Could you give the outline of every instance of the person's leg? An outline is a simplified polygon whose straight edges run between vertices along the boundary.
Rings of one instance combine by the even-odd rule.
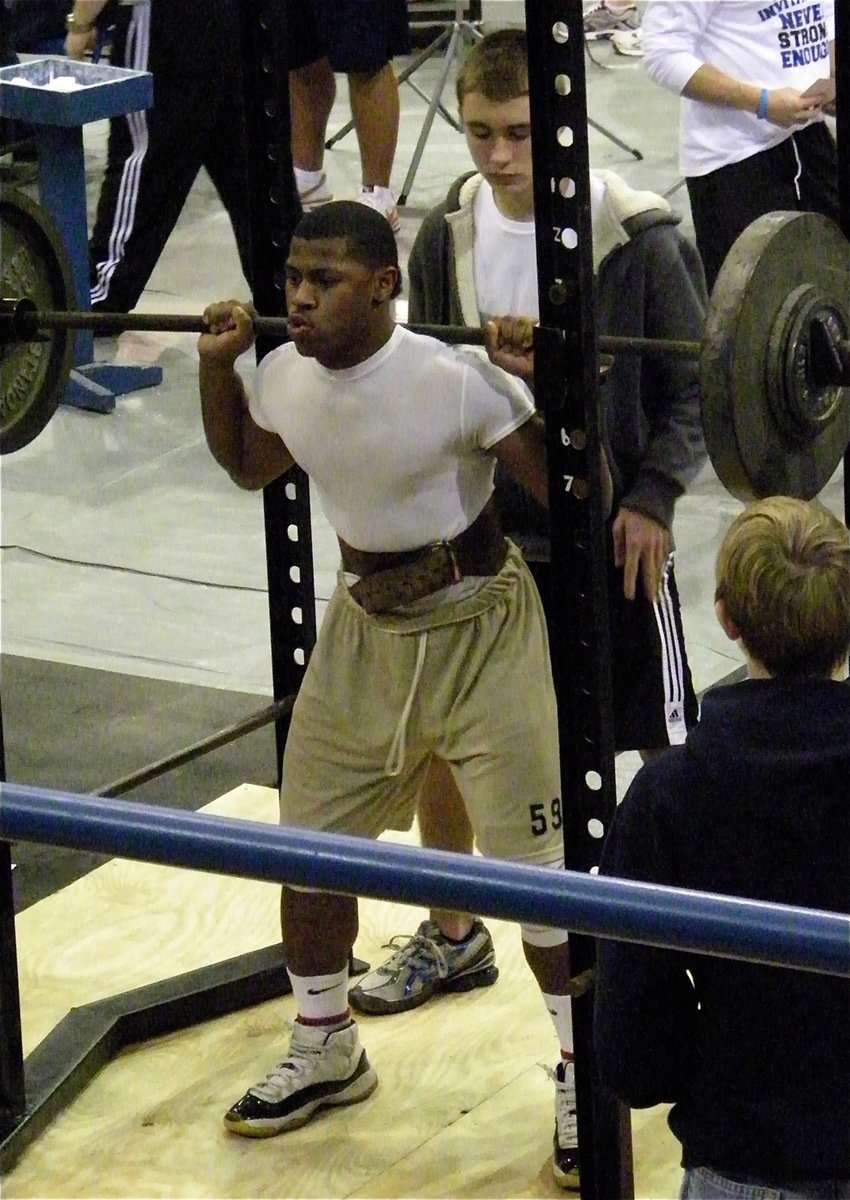
[[[407,726],[407,752],[399,774],[388,774],[387,761],[418,661],[418,637],[388,635],[371,623],[341,586],[333,594],[294,707],[282,765],[280,813],[282,825],[374,838],[387,828],[409,827],[428,759],[411,720]],[[282,944],[297,1011],[290,1047],[282,1061],[230,1109],[223,1120],[230,1131],[250,1137],[272,1136],[307,1122],[318,1108],[354,1103],[367,1098],[378,1082],[360,1045],[356,1023],[351,1020],[347,999],[349,955],[357,932],[357,901],[348,896],[284,887],[281,894]],[[379,692],[372,686],[376,677],[384,682]]]
[[[281,925],[284,956],[289,971],[300,976],[332,974],[347,968],[350,953],[357,935],[358,927],[357,901],[355,897],[296,889],[284,886],[281,891]],[[322,931],[320,937],[316,936],[317,929]]]
[[[801,167],[800,182],[800,208],[821,213],[839,224],[840,216],[838,184],[837,151],[835,140],[825,122],[818,122],[791,136],[798,153]]]
[[[773,1200],[774,1196],[785,1200],[837,1200],[850,1195],[850,1185],[837,1181],[822,1180],[804,1181],[767,1180],[745,1176],[734,1178],[706,1166],[685,1169],[678,1200]]]
[[[585,989],[585,981],[572,979],[567,931],[522,925],[524,955],[540,989],[543,1001],[553,1023],[560,1049],[560,1058],[554,1070],[545,1069],[555,1085],[555,1129],[553,1143],[553,1174],[559,1186],[576,1191],[580,1186],[574,1043],[572,1017],[572,996]],[[562,858],[554,868],[564,868]]]
[[[355,1010],[373,1015],[387,1015],[407,1011],[440,994],[466,991],[493,984],[499,976],[491,936],[481,920],[467,913],[431,908],[428,919],[420,924],[415,934],[406,938],[387,960],[359,980],[349,993],[350,1004]],[[417,804],[421,843],[426,848],[472,853],[473,845],[472,828],[450,767],[442,759],[432,758]]]
[[[170,57],[171,38],[160,27],[166,16],[153,17],[150,5],[142,4],[118,9],[123,31],[118,65],[154,72],[158,85],[155,107],[111,120],[106,165],[89,248],[92,272],[91,304],[95,311],[126,312],[134,308],[165,246],[201,164],[206,133],[197,131],[208,103],[203,86],[193,87],[193,82]]]
[[[335,80],[327,56],[289,72],[289,81],[292,159],[295,167],[308,171],[321,171],[324,159],[324,146],[327,124],[336,94]]]
[[[249,290],[253,291],[253,257],[246,119],[229,91],[224,90],[207,99],[208,112],[203,126],[198,116],[199,130],[204,128],[203,163],[230,218],[242,268]],[[242,78],[241,43],[237,6],[231,5],[219,10],[218,47],[214,61],[218,61],[221,77],[238,81]]]
[[[214,136],[210,139],[204,165],[230,218],[243,274],[250,290],[253,291],[253,251],[249,193],[247,184],[248,172],[245,142],[241,135],[241,125],[231,117],[230,122],[222,122],[222,137]]]
[[[686,652],[680,605],[671,554],[658,596],[652,603],[639,587],[633,600],[626,599],[623,593],[623,572],[609,562],[609,606],[612,647],[615,750],[639,750],[645,762],[671,745],[681,744],[698,718],[698,706]]]
[[[479,617],[462,661],[466,685],[452,704],[441,750],[451,762],[482,854],[555,870],[564,868],[563,824],[557,713],[545,620],[540,596],[526,564],[514,546],[496,582],[504,587],[503,604]],[[552,1077],[556,1086],[556,1122],[553,1167],[557,1182],[566,1188],[578,1185],[578,1156],[571,1006],[572,983],[567,931],[525,923],[521,927],[524,952],[554,1025],[561,1055]]]
[[[306,1123],[319,1108],[345,1105],[365,1100],[377,1087],[377,1077],[361,1047],[356,1024],[351,1019],[347,998],[349,956],[357,933],[357,898],[283,887],[281,895],[281,923],[283,950],[297,1011],[288,1050],[282,1061],[225,1113],[224,1123],[229,1132],[252,1137],[271,1137]]]
[[[352,117],[358,140],[361,162],[361,183],[356,198],[383,213],[397,233],[400,228],[399,214],[390,187],[390,179],[398,137],[399,107],[398,85],[392,66],[392,57],[409,52],[410,44],[406,5],[403,0],[374,0],[366,6],[361,0],[333,0],[332,18],[327,23],[328,55],[333,71],[347,74]],[[318,14],[328,14],[329,0],[319,0]]]
[[[704,175],[686,178],[697,245],[704,264],[707,286],[711,290],[726,256],[738,236],[759,216],[775,210],[792,210],[800,206],[794,179],[799,171],[791,139],[787,138],[777,146]]]
[[[289,86],[291,129],[291,147],[294,173],[302,205],[307,210],[333,199],[323,168],[327,125],[336,95],[336,85],[334,75],[326,56],[289,72]]]
[[[327,124],[336,94],[335,78],[328,57],[328,20],[334,17],[321,7],[320,0],[299,6],[297,20],[290,16],[286,47],[289,72],[290,135],[294,175],[302,206],[305,211],[334,199],[323,169]]]
[[[400,229],[400,217],[389,184],[396,148],[399,124],[399,103],[398,88],[392,65],[388,63],[374,73],[349,73],[348,78],[351,110],[360,149],[362,182],[357,198],[384,214],[397,234]]]
[[[474,841],[472,827],[449,765],[439,758],[433,758],[417,806],[420,837],[423,847],[463,853],[472,853]],[[458,941],[466,938],[472,929],[474,919],[471,914],[431,907],[430,918],[448,938]]]
[[[376,71],[369,73],[350,73],[348,77],[351,109],[358,140],[361,162],[361,180],[364,187],[389,188],[398,135],[400,109],[397,80],[392,65],[388,63]]]
[[[230,1132],[249,1137],[270,1137],[305,1124],[320,1108],[349,1105],[367,1099],[377,1087],[378,1080],[360,1043],[358,1031],[347,1004],[348,958],[357,928],[357,903],[355,898],[282,889],[281,914],[284,948],[297,1014],[286,1056],[225,1113],[224,1124]]]

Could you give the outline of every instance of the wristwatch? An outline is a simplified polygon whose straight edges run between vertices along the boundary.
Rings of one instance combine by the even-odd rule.
[[[65,20],[66,30],[70,33],[75,33],[84,34],[89,32],[95,27],[96,21],[84,21],[77,17],[72,11],[67,14]]]

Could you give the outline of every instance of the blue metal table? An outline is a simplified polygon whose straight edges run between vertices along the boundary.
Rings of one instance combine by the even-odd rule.
[[[78,309],[91,310],[90,295],[85,166],[82,131],[83,124],[151,107],[153,100],[152,74],[56,56],[40,58],[0,69],[0,115],[25,121],[34,127],[38,153],[41,202],[60,230],[72,269]],[[95,362],[92,331],[77,331],[73,369],[63,403],[104,413],[113,410],[116,396],[160,383],[163,375],[160,367]],[[55,82],[67,79],[64,89]]]

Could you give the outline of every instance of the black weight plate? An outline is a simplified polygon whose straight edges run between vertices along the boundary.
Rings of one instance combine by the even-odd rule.
[[[769,347],[777,316],[791,293],[804,285],[815,285],[850,324],[850,244],[835,223],[817,213],[776,212],[760,217],[743,232],[729,252],[714,287],[700,355],[700,376],[703,427],[708,454],[722,483],[735,496],[746,501],[778,493],[810,500],[820,492],[836,469],[850,441],[850,388],[845,388],[837,416],[807,443],[790,437],[776,416],[776,397],[769,397]]]
[[[0,187],[0,297],[30,298],[41,310],[67,310],[74,294],[72,273],[60,234],[44,211],[24,194],[12,188]],[[73,339],[66,330],[55,330],[44,335],[44,340],[0,344],[0,453],[5,454],[22,448],[39,434],[53,415],[65,388],[72,363]]]

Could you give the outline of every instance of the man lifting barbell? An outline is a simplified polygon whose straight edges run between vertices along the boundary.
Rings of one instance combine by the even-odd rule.
[[[560,870],[564,864],[556,704],[541,600],[521,554],[502,534],[491,503],[496,462],[543,504],[549,504],[545,433],[526,388],[473,349],[452,349],[394,324],[391,304],[400,289],[397,247],[384,217],[357,203],[337,201],[306,215],[295,229],[286,266],[289,342],[264,357],[250,398],[233,364],[254,342],[252,315],[234,301],[213,305],[204,313],[210,330],[199,338],[201,404],[207,441],[215,458],[243,488],[265,487],[297,461],[310,477],[340,544],[342,567],[294,706],[282,762],[281,823],[372,837],[389,828],[409,828],[421,783],[434,755],[451,764],[480,844],[487,854]],[[357,931],[357,899],[284,886],[281,903],[282,941],[298,1014],[287,1056],[226,1113],[226,1128],[247,1137],[269,1137],[303,1124],[317,1109],[365,1100],[378,1084],[348,1010],[348,961]],[[572,988],[566,931],[522,925],[523,950],[553,1019],[563,1049]],[[588,495],[603,489],[610,508],[611,480],[593,445],[581,455]],[[509,318],[488,327],[488,351],[494,363],[513,359],[513,326]],[[529,812],[544,808],[553,818],[542,832]],[[522,696],[519,705],[502,703],[508,692]]]

